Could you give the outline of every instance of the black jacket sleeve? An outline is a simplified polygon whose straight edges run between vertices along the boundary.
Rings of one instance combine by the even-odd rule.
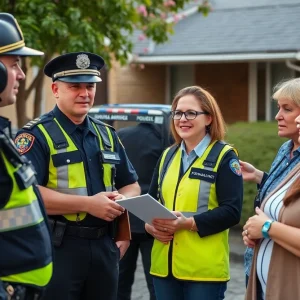
[[[22,154],[26,156],[29,161],[31,161],[35,169],[36,174],[36,178],[39,185],[45,186],[47,184],[48,180],[49,173],[48,168],[49,170],[50,151],[46,142],[45,138],[36,126],[32,130],[28,130],[22,129],[17,133],[15,142],[21,134],[25,133],[34,136],[34,141],[31,146],[30,149]]]
[[[194,216],[195,221],[198,229],[198,234],[203,237],[221,232],[239,223],[242,209],[243,193],[243,180],[241,175],[237,175],[230,167],[230,161],[233,159],[239,160],[234,151],[229,151],[225,156],[219,167],[216,182],[216,190],[219,207]]]
[[[1,189],[0,198],[0,209],[4,207],[8,201],[12,191],[13,187],[13,182],[8,173],[2,157],[0,154],[0,185]]]
[[[157,162],[156,166],[154,170],[151,182],[150,187],[148,192],[149,194],[150,195],[157,200],[158,200],[157,194],[158,192],[158,184],[159,172],[159,168],[161,160],[161,156]]]

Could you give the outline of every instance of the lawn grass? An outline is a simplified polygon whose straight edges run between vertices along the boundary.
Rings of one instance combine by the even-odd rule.
[[[234,146],[239,151],[239,158],[252,164],[257,168],[264,171],[269,171],[271,165],[280,147],[286,140],[277,136],[277,122],[266,122],[244,123],[240,122],[228,126],[226,141]],[[249,217],[253,215],[253,203],[257,190],[256,184],[252,183],[244,183],[244,196],[242,216],[240,225],[243,225]]]

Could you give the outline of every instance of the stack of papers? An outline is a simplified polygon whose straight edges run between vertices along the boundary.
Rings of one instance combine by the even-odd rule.
[[[177,219],[177,216],[175,215],[158,201],[148,194],[138,196],[120,200],[116,200],[116,204],[117,203],[142,220],[148,224],[152,224],[152,220],[156,218],[159,219]]]

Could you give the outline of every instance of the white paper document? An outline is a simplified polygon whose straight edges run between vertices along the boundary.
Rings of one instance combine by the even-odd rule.
[[[177,217],[169,210],[165,207],[158,201],[148,194],[144,194],[139,196],[120,200],[116,200],[116,204],[117,203],[142,220],[147,223],[152,224],[152,220],[156,218],[161,219],[176,219]]]

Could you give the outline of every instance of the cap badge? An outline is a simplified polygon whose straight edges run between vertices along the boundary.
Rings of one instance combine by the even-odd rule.
[[[76,66],[80,69],[85,69],[89,67],[90,65],[90,60],[88,56],[89,55],[83,54],[79,54],[77,57],[76,62]]]

